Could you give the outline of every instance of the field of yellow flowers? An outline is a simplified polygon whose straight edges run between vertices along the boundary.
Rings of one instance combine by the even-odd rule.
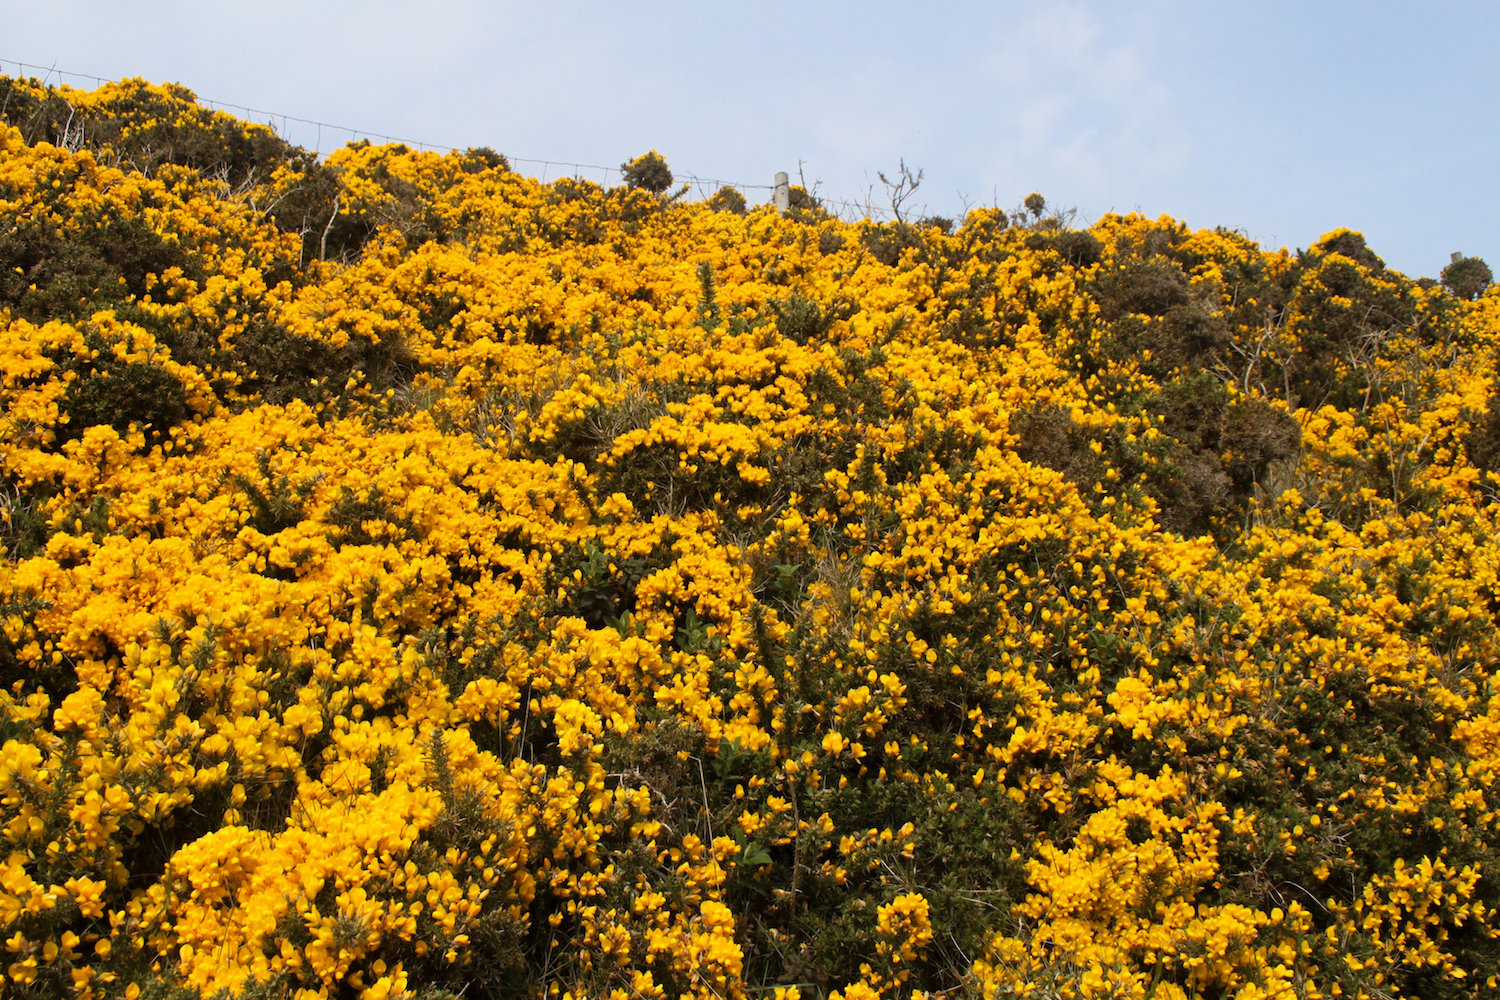
[[[0,77],[0,615],[0,996],[44,998],[819,998],[1479,998],[1500,985],[1500,701],[1496,620],[1500,612],[1500,291],[1469,300],[1387,269],[1358,234],[1341,229],[1296,255],[1170,220],[1110,215],[1079,231],[1042,212],[975,211],[959,225],[838,221],[808,202],[784,215],[566,179],[542,185],[484,149],[444,155],[356,143],[320,160],[171,88],[132,79],[87,92]]]

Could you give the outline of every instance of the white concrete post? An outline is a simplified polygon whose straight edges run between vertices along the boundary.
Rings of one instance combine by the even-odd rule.
[[[785,172],[776,172],[774,180],[775,184],[773,202],[775,208],[778,214],[784,214],[790,209],[789,175]]]

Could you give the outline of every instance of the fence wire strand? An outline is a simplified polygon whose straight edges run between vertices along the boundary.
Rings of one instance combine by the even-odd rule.
[[[262,121],[286,141],[290,141],[288,123],[293,122],[316,129],[315,151],[321,158],[324,129],[349,136],[351,143],[362,138],[403,145],[426,152],[445,152],[463,147],[397,137],[378,132],[287,114],[204,97],[193,92],[196,101],[211,110],[233,112],[250,120]],[[500,152],[511,165],[525,164],[541,170],[532,174],[543,183],[549,182],[547,176],[553,168],[571,168],[574,178],[582,178],[584,171],[601,173],[605,187],[613,177],[624,177],[620,167],[546,159],[538,159]],[[60,84],[67,78],[93,82],[96,87],[115,82],[92,74],[60,69],[56,65],[46,66],[0,57],[0,72],[13,65],[23,75],[28,71],[39,71],[44,86],[55,76]],[[749,183],[702,176],[686,171],[674,170],[675,179],[697,189],[700,197],[707,197],[704,191],[732,187],[741,191],[775,191],[775,185]],[[890,217],[890,212],[866,201],[862,203],[810,193],[826,211],[836,207],[842,217],[874,218],[884,221]]]

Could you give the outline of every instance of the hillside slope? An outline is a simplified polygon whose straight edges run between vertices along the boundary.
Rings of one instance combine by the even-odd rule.
[[[130,80],[85,93],[0,78],[0,479],[6,555],[0,566],[0,927],[11,996],[361,996],[871,997],[954,991],[985,997],[1477,997],[1500,977],[1500,701],[1496,695],[1499,292],[1469,301],[1387,269],[1358,234],[1340,230],[1295,256],[1166,219],[1108,216],[1086,230],[981,209],[956,229],[840,222],[814,208],[737,214],[630,189],[524,179],[488,150],[440,155],[361,144],[317,161],[260,128],[199,107],[188,91]]]

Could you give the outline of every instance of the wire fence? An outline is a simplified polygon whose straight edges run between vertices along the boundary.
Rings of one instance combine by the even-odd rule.
[[[368,129],[357,129],[343,125],[204,97],[194,92],[197,102],[202,106],[264,124],[288,142],[292,142],[294,133],[307,135],[312,149],[320,156],[324,155],[324,132],[331,137],[345,137],[345,142],[369,141],[404,145],[418,150],[442,153],[464,147],[399,137]],[[621,167],[522,156],[500,151],[512,168],[527,167],[523,172],[544,183],[566,176],[590,180],[596,177],[605,188],[624,179]],[[0,74],[15,66],[19,75],[38,75],[44,85],[55,83],[70,85],[67,80],[90,81],[96,88],[115,81],[94,75],[0,57]],[[774,185],[720,179],[674,169],[674,178],[705,199],[722,188],[731,187],[743,192],[774,192]],[[870,218],[885,222],[892,217],[892,211],[873,204],[870,199],[859,202],[817,194],[815,183],[810,191],[824,209],[845,219]],[[301,138],[295,144],[308,145],[307,138]]]

